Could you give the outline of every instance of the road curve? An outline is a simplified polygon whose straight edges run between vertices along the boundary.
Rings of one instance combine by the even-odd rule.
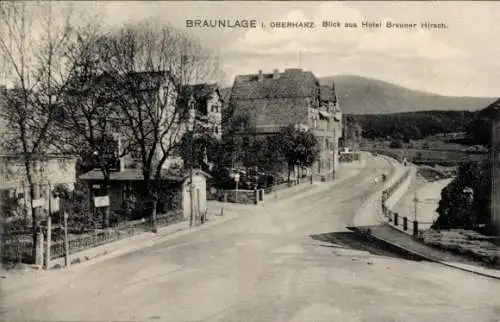
[[[368,160],[366,168],[357,175],[337,185],[325,183],[306,193],[288,198],[281,202],[269,202],[256,207],[254,213],[247,213],[235,220],[106,261],[79,270],[63,272],[57,278],[65,282],[65,286],[47,283],[33,287],[29,293],[3,294],[4,321],[56,320],[103,321],[147,320],[168,321],[414,321],[497,321],[500,316],[500,283],[431,263],[404,260],[383,251],[373,250],[357,242],[345,227],[351,224],[355,213],[367,198],[381,187],[372,179],[391,170],[388,161],[378,157]]]

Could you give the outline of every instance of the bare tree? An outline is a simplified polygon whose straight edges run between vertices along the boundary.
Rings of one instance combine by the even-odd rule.
[[[2,29],[0,41],[0,56],[4,59],[5,78],[15,88],[6,92],[4,96],[6,103],[1,116],[6,120],[8,137],[4,141],[4,148],[8,153],[16,155],[23,165],[25,172],[25,178],[29,187],[29,196],[33,227],[33,256],[36,249],[36,233],[39,223],[34,201],[38,197],[36,174],[40,169],[41,161],[48,153],[48,149],[54,139],[52,131],[53,125],[58,116],[57,102],[59,101],[67,80],[68,73],[73,67],[63,59],[66,46],[71,37],[70,21],[72,16],[70,8],[66,6],[54,7],[52,2],[20,2],[6,1],[0,3],[0,14],[2,22]]]
[[[75,29],[76,40],[68,49],[66,56],[68,60],[74,62],[75,67],[72,71],[66,88],[63,103],[63,119],[56,125],[60,134],[57,147],[59,151],[73,155],[78,156],[81,165],[88,170],[95,168],[99,169],[103,176],[103,194],[108,195],[111,172],[119,168],[118,159],[128,150],[122,147],[121,151],[118,150],[117,139],[114,134],[118,132],[121,124],[116,109],[116,101],[115,78],[105,71],[105,58],[102,54],[108,41],[107,34],[95,16],[91,22]],[[103,226],[109,226],[109,207],[105,207]]]
[[[156,232],[156,213],[163,173],[168,169],[177,147],[183,134],[188,130],[189,112],[185,106],[177,103],[184,84],[203,83],[217,75],[219,67],[215,56],[205,49],[194,39],[170,26],[156,22],[144,22],[126,26],[118,31],[106,49],[107,70],[117,78],[119,103],[121,108],[122,122],[127,143],[139,158],[147,196],[143,196],[150,201],[152,228]]]

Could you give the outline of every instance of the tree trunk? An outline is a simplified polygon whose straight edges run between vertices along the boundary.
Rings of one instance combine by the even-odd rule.
[[[290,186],[291,182],[291,166],[292,165],[288,164],[288,183]]]
[[[36,209],[37,208],[33,206],[35,197],[36,199],[34,185],[31,181],[33,180],[29,179],[28,180],[29,184],[30,204],[32,220],[32,238],[33,242],[32,255],[33,264],[35,262],[37,253],[37,240],[38,242],[37,236],[38,226],[39,226],[37,213]]]
[[[152,196],[151,204],[152,208],[151,213],[151,229],[153,233],[157,233],[157,211],[158,197],[156,193],[150,193],[150,196]]]
[[[35,191],[35,186],[33,181],[31,164],[31,160],[25,160],[26,177],[28,182],[29,188],[29,193],[30,205],[32,220],[32,238],[33,242],[32,255],[32,259],[34,263],[36,259],[37,243],[37,233],[39,224],[38,222],[38,218],[36,210],[36,207],[34,207],[34,201],[37,197]]]

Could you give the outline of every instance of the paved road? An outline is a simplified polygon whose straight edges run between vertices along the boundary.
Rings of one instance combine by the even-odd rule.
[[[4,294],[4,321],[38,320],[81,321],[86,320],[115,321],[148,320],[171,321],[434,321],[498,321],[500,316],[500,283],[430,263],[405,260],[380,250],[366,251],[368,247],[356,241],[345,228],[368,195],[379,187],[374,182],[373,177],[389,170],[389,164],[381,158],[367,161],[367,167],[358,175],[334,187],[324,183],[306,194],[292,197],[285,202],[267,203],[257,207],[258,212],[193,234],[183,236],[171,241],[80,269],[61,272],[57,284],[40,286],[13,294]]]

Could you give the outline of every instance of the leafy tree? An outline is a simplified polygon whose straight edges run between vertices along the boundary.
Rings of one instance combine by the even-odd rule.
[[[318,157],[319,153],[319,144],[316,138],[311,131],[299,129],[293,125],[289,125],[283,129],[280,134],[280,142],[281,150],[287,163],[288,169],[288,179],[290,182],[290,176],[295,166],[306,167],[311,166]]]
[[[488,228],[492,226],[491,222],[490,197],[491,186],[490,165],[489,161],[480,162],[469,162],[463,165],[459,169],[458,176],[446,187],[442,191],[438,209],[439,216],[435,224],[434,228],[476,228],[478,224],[485,224]],[[471,188],[472,194],[466,191]]]
[[[207,133],[201,133],[198,135],[194,135],[190,132],[186,132],[182,137],[177,148],[179,154],[183,160],[184,166],[186,168],[207,168],[205,161],[215,164],[219,164],[221,155],[221,144],[217,138]]]

